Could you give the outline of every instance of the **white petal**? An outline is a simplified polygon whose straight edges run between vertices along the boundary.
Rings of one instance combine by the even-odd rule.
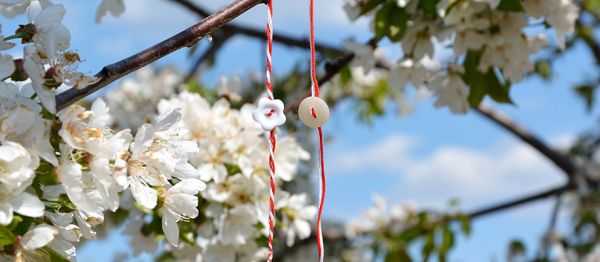
[[[156,131],[162,131],[166,130],[176,123],[181,119],[181,114],[179,111],[179,109],[175,109],[164,115],[160,117],[155,126]]]
[[[75,261],[76,252],[76,248],[75,247],[71,242],[58,238],[48,244],[49,248],[50,247],[60,255],[70,261]]]
[[[55,5],[51,5],[43,9],[36,15],[34,19],[35,19],[34,23],[40,25],[52,24],[56,23],[60,23],[66,13],[66,10],[62,4],[57,4]],[[34,1],[37,2],[39,1]]]
[[[307,221],[299,219],[296,219],[293,223],[293,225],[298,235],[299,240],[300,239],[304,239],[309,237],[311,232],[311,228],[309,223]]]
[[[15,70],[15,65],[13,61],[12,56],[8,55],[4,55],[0,56],[0,80],[8,77],[12,75]]]
[[[41,13],[42,9],[41,5],[38,0],[33,0],[29,5],[26,10],[26,13],[29,23],[33,23],[35,18]]]
[[[0,224],[2,225],[6,225],[10,224],[13,218],[13,210],[11,206],[7,203],[0,203]]]
[[[300,210],[298,216],[303,219],[310,220],[312,220],[317,212],[317,207],[315,206],[308,206]]]
[[[172,194],[183,194],[194,195],[198,194],[198,192],[203,190],[206,188],[206,184],[203,182],[199,180],[195,179],[184,179],[171,188],[169,189],[169,193]]]
[[[0,4],[9,5],[14,5],[23,3],[26,0],[0,0]]]
[[[40,32],[40,37],[45,40],[41,41],[44,44],[43,49],[44,48],[49,58],[53,58],[56,57],[58,51],[63,51],[69,48],[71,36],[69,30],[62,24],[55,23],[48,26],[44,31]]]
[[[39,70],[34,62],[30,59],[25,59],[24,68],[26,72],[32,80],[32,86],[38,97],[40,101],[48,111],[52,113],[56,113],[56,109],[55,92],[43,86],[43,80],[39,74],[40,74]]]
[[[200,173],[194,166],[187,162],[179,162],[175,168],[175,172],[177,172],[173,175],[175,176],[182,179],[191,178],[198,178],[200,177]]]
[[[197,217],[199,212],[196,208],[198,204],[198,199],[196,196],[184,194],[170,194],[168,198],[166,203],[169,210],[180,215],[184,215],[188,217],[193,218]]]
[[[72,221],[73,217],[73,213],[63,213],[45,212],[45,216],[51,221],[53,225],[61,227],[65,227],[69,225]]]
[[[148,124],[144,124],[139,128],[137,133],[136,134],[134,141],[131,145],[131,149],[133,157],[135,157],[141,155],[146,148],[152,143],[152,135],[153,137],[152,125]]]
[[[157,193],[154,189],[149,187],[145,185],[135,177],[130,177],[129,181],[132,194],[137,202],[144,207],[149,209],[153,209],[157,203]]]
[[[43,203],[35,196],[26,192],[24,192],[10,199],[9,198],[9,202],[12,206],[14,208],[14,212],[27,216],[32,217],[39,217],[43,216],[45,207]]]
[[[45,138],[41,139],[43,140],[37,142],[36,144],[36,148],[35,149],[38,155],[42,158],[50,163],[54,166],[58,166],[58,160],[55,154],[52,146],[50,143],[49,139]]]
[[[58,232],[55,228],[46,224],[40,224],[35,228],[29,231],[23,236],[21,240],[21,244],[25,250],[34,250],[45,246],[49,244],[55,237]]]
[[[74,212],[77,223],[79,225],[80,231],[84,238],[89,239],[96,239],[96,233],[93,229],[91,225],[86,221],[85,220],[84,215],[81,211],[77,210]]]
[[[109,110],[106,104],[101,98],[95,100],[91,107],[91,111],[94,112],[94,116],[90,124],[96,126],[107,126],[109,123],[111,119],[110,120]]]
[[[179,235],[179,229],[177,225],[177,223],[178,219],[176,215],[172,213],[167,209],[166,208],[162,208],[162,228],[166,238],[171,245],[176,246],[178,245]]]

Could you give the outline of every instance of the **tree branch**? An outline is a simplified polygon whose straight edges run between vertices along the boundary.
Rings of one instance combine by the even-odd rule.
[[[207,17],[197,24],[155,45],[134,55],[113,64],[105,66],[96,76],[100,81],[81,89],[72,88],[62,93],[57,96],[57,110],[63,109],[81,99],[113,82],[132,72],[161,58],[179,49],[193,45],[200,39],[243,13],[263,1],[261,0],[238,0],[215,13]]]
[[[305,49],[310,49],[310,43],[308,38],[298,38],[290,35],[279,33],[274,33],[273,41],[287,46]],[[241,25],[229,24],[220,28],[224,31],[229,31],[233,33],[264,40],[266,40],[266,35],[265,31]],[[206,17],[207,11],[200,6],[188,0],[170,0],[184,7],[195,13],[201,17]],[[315,47],[318,51],[336,54],[344,53],[343,51],[335,47],[321,43],[315,43]]]
[[[192,2],[185,0],[170,0],[192,11],[197,14],[202,18],[207,17],[210,15],[210,12],[209,12],[203,8],[202,8],[198,5],[197,5]]]
[[[227,41],[232,36],[230,33],[224,32],[224,34],[218,37],[213,37],[214,39],[210,46],[195,62],[186,75],[183,80],[183,83],[186,83],[197,76],[198,76],[202,65],[208,60],[214,60],[217,52]]]
[[[476,210],[466,214],[471,219],[475,219],[513,208],[536,201],[544,199],[549,197],[561,195],[561,194],[574,188],[574,186],[570,184],[565,185],[553,188],[540,192],[532,194],[488,207]],[[290,254],[294,254],[296,252],[302,247],[312,243],[315,241],[315,235],[311,234],[309,238],[297,241],[292,247],[286,247],[279,251],[277,256],[281,259]],[[343,231],[330,229],[323,233],[324,241],[346,241],[347,239]],[[449,222],[447,221],[443,223]]]
[[[543,242],[540,248],[541,257],[548,258],[553,241],[556,226],[561,207],[562,201],[562,197],[561,199],[562,194],[558,193],[555,197],[555,204],[553,208],[548,226],[546,233],[543,238]]]
[[[498,204],[488,207],[476,210],[467,214],[472,219],[478,218],[484,216],[516,207],[532,202],[561,194],[565,192],[575,188],[575,186],[571,184],[567,184],[558,187],[552,188],[547,190],[522,197],[502,203]]]
[[[530,145],[545,156],[564,172],[571,180],[575,175],[577,169],[570,159],[566,156],[558,152],[551,148],[530,132],[511,120],[508,116],[494,110],[488,106],[482,104],[480,107],[473,109],[478,113],[504,128],[506,130],[519,138],[524,142]]]
[[[354,57],[354,54],[347,54],[334,62],[327,65],[326,68],[326,72],[323,76],[318,79],[319,85],[323,85],[332,79],[346,66],[351,62]],[[311,94],[311,92],[309,89],[305,94],[305,95],[297,98],[292,102],[287,104],[284,109],[285,114],[286,113],[291,111],[297,109],[302,100]]]

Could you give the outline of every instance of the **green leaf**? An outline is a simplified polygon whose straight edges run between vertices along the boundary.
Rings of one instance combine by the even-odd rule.
[[[439,260],[440,262],[445,261],[446,261],[446,256],[448,252],[454,245],[454,234],[448,227],[444,227],[442,230],[442,242],[438,248]]]
[[[352,73],[349,67],[347,66],[345,67],[343,67],[340,72],[340,80],[343,85],[345,85],[349,83],[352,79]]]
[[[470,235],[471,231],[471,222],[469,216],[468,216],[464,214],[459,214],[456,216],[456,220],[460,223],[462,233],[463,232],[466,236]]]
[[[24,235],[29,229],[34,220],[34,218],[22,216],[24,217],[20,217],[22,221],[15,225],[17,226],[12,231],[18,235]],[[14,223],[14,218],[13,221]]]
[[[373,116],[379,116],[383,115],[385,107],[385,103],[388,93],[388,84],[386,80],[382,80],[377,82],[374,86],[367,88],[373,88],[368,95],[361,99],[359,107],[357,107],[358,112],[361,119],[367,122],[370,122]]]
[[[375,37],[378,40],[382,39],[385,35],[386,36],[389,29],[389,20],[391,12],[396,4],[394,3],[386,3],[376,12],[374,25]]]
[[[114,225],[121,225],[128,217],[130,213],[130,211],[125,209],[119,208],[110,216],[111,220]]]
[[[489,85],[488,86],[488,93],[491,98],[497,102],[502,103],[513,103],[512,98],[511,100],[509,92],[510,90],[510,84],[511,83],[507,82],[503,85],[497,85],[495,84],[497,79],[498,79],[494,72],[491,71],[486,74],[486,80],[491,84]],[[490,75],[490,73],[492,74],[494,75]]]
[[[463,79],[470,88],[470,93],[468,99],[471,107],[477,107],[482,101],[485,96],[488,95],[494,100],[500,103],[512,103],[509,92],[510,88],[510,83],[506,82],[503,86],[500,81],[496,73],[491,69],[484,73],[484,72],[479,71],[478,67],[481,56],[481,53],[477,51],[469,50],[463,63],[465,71]]]
[[[544,79],[549,81],[552,76],[552,72],[551,67],[549,61],[545,60],[540,61],[536,62],[535,67],[535,71]]]
[[[13,219],[9,225],[7,225],[7,228],[11,230],[13,230],[23,221],[23,217],[20,216],[15,214],[13,217]]]
[[[166,252],[157,258],[157,261],[160,262],[173,262],[177,261],[177,259],[173,253],[171,252]]]
[[[509,247],[509,257],[512,258],[525,255],[526,251],[526,247],[524,243],[522,241],[518,240],[514,240],[510,242]]]
[[[48,247],[44,247],[39,250],[42,252],[49,258],[49,261],[56,262],[69,262],[69,260],[65,258],[61,255],[52,249]]]
[[[424,13],[432,15],[437,15],[437,6],[440,1],[441,0],[422,0],[420,1],[419,2],[419,7]]]
[[[581,86],[576,86],[574,89],[577,95],[584,101],[586,106],[586,110],[589,112],[592,108],[595,101],[595,89],[593,86],[589,85],[579,85]]]
[[[411,262],[412,260],[407,251],[406,248],[397,246],[398,245],[394,245],[388,249],[386,255],[385,253],[384,261],[387,262]]]
[[[232,176],[234,175],[242,172],[240,167],[239,166],[227,163],[225,164],[224,164],[226,168],[227,172],[228,175]]]
[[[408,13],[406,12],[404,8],[399,8],[395,6],[390,13],[388,24],[388,28],[387,35],[389,39],[393,42],[397,42],[401,40],[406,32],[407,28],[407,24],[409,17]]]
[[[360,15],[363,15],[369,12],[374,9],[381,4],[385,2],[385,0],[369,0],[362,4],[361,6],[361,10]]]
[[[395,2],[388,2],[383,5],[377,12],[375,16],[374,30],[376,39],[379,40],[386,36],[393,42],[397,42],[401,40],[405,33],[407,28],[407,24],[409,17],[408,13],[402,8],[398,7]]]
[[[434,232],[429,232],[425,238],[424,243],[422,250],[423,261],[428,261],[435,247],[434,238]]]
[[[524,10],[524,8],[522,4],[522,0],[501,0],[501,1],[498,6],[497,9],[498,10],[510,12],[523,12]]]
[[[15,242],[16,238],[10,229],[9,229],[5,226],[0,225],[0,247],[6,246],[11,244]]]
[[[487,92],[487,88],[485,84],[485,78],[483,74],[478,70],[478,66],[480,59],[480,52],[468,51],[463,64],[465,71],[463,78],[466,84],[470,86],[470,91],[468,99],[471,107],[477,107],[481,102],[485,96]]]
[[[581,2],[581,6],[585,9],[595,14],[593,15],[600,15],[600,1],[598,0],[584,0]]]
[[[479,106],[483,100],[485,96],[486,92],[486,90],[485,86],[477,85],[472,85],[465,81],[470,87],[470,91],[468,99],[469,105],[474,108]]]

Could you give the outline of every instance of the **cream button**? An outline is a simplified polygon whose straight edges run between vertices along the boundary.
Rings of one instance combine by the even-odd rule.
[[[328,120],[330,113],[328,106],[325,101],[318,97],[311,96],[306,98],[301,102],[299,106],[298,113],[300,119],[303,123],[309,127],[313,128],[317,128],[322,126]]]

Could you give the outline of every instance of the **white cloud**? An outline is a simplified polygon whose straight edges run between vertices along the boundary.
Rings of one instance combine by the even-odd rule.
[[[334,173],[354,170],[375,169],[385,171],[393,171],[404,168],[409,165],[410,159],[408,152],[417,145],[417,141],[415,139],[403,136],[390,136],[380,142],[366,148],[362,148],[358,150],[337,155],[337,156],[333,161],[330,168]]]
[[[414,138],[396,135],[392,135],[371,146],[340,154],[332,159],[331,164],[332,174],[371,175],[375,173],[398,176],[397,184],[387,196],[395,202],[416,201],[420,206],[431,207],[445,207],[449,198],[460,198],[463,207],[472,208],[545,189],[563,183],[564,177],[561,172],[536,151],[527,146],[513,141],[503,141],[489,148],[477,149],[455,146],[442,146],[427,154],[416,156],[417,142]]]

